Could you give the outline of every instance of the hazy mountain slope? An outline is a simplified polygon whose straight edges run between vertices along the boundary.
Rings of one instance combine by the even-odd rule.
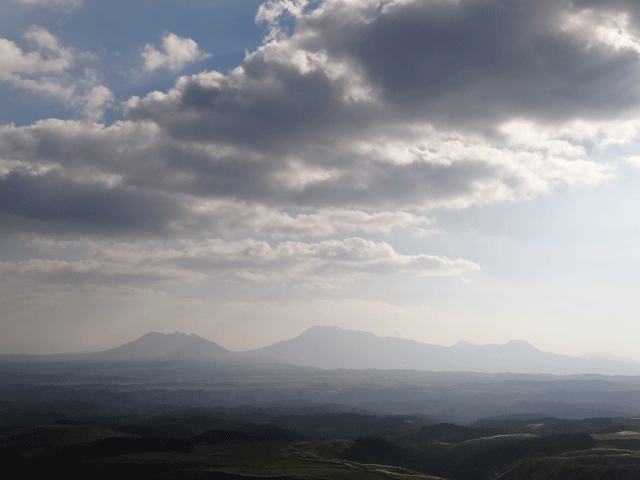
[[[515,340],[502,345],[476,345],[463,341],[451,347],[425,344],[410,340],[387,337],[382,338],[368,332],[345,330],[338,327],[323,327],[315,326],[293,339],[284,341],[259,349],[243,353],[256,359],[265,358],[295,365],[306,365],[329,369],[343,368],[350,369],[407,369],[433,371],[470,371],[490,373],[502,372],[564,374],[574,374],[593,373],[609,375],[640,375],[640,365],[601,358],[585,359],[544,352],[523,340]]]
[[[512,340],[503,345],[490,344],[486,345],[476,345],[465,342],[460,342],[449,348],[465,354],[466,360],[472,362],[470,370],[481,372],[503,372],[569,374],[596,373],[610,375],[614,374],[633,375],[640,374],[640,369],[638,365],[605,358],[595,358],[586,359],[557,354],[541,351],[529,343],[523,340]]]
[[[595,352],[590,352],[579,357],[587,360],[600,358],[600,359],[616,361],[638,365],[640,365],[640,362],[629,358],[616,355],[607,352],[597,351],[593,351]]]
[[[326,369],[377,369],[382,370],[397,369],[427,371],[497,373],[505,372],[560,375],[581,374],[626,375],[640,375],[640,364],[620,361],[610,354],[608,359],[601,355],[588,358],[574,357],[545,352],[522,340],[513,340],[503,345],[476,345],[462,341],[450,347],[422,343],[411,340],[388,337],[382,338],[368,332],[347,330],[336,327],[314,326],[295,338],[254,350],[242,352],[232,352],[215,343],[195,335],[187,335],[183,333],[165,334],[152,332],[124,345],[97,353],[34,356],[15,355],[1,356],[0,361],[141,361],[164,360],[221,360],[255,364],[260,363],[278,363],[296,366],[308,366]]]
[[[315,326],[293,339],[279,342],[269,346],[246,353],[256,358],[267,357],[298,365],[306,365],[329,369],[343,368],[354,369],[368,368],[373,369],[418,369],[423,365],[443,363],[440,361],[449,355],[447,347],[423,344],[414,341],[394,338],[380,338],[368,332],[345,330],[338,327],[323,327]]]
[[[105,351],[81,355],[87,359],[94,360],[166,360],[230,359],[234,353],[227,350],[215,343],[204,339],[194,334],[188,335],[183,333],[163,334],[155,332],[151,332],[129,343]]]

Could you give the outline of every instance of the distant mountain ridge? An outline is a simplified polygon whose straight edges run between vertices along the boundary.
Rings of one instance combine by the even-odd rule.
[[[463,341],[450,347],[421,343],[416,341],[391,337],[379,337],[369,332],[346,330],[336,327],[323,327],[315,326],[293,339],[279,342],[244,354],[250,354],[255,358],[266,356],[284,363],[312,366],[327,369],[400,369],[432,371],[465,371],[485,373],[498,373],[503,372],[564,375],[569,374],[640,375],[640,365],[629,362],[603,358],[585,359],[541,351],[524,340],[512,340],[503,345],[492,344],[478,345]]]
[[[601,359],[617,361],[628,363],[632,363],[640,366],[640,362],[629,358],[616,355],[607,352],[597,351],[593,351],[579,357],[589,360],[599,358]]]
[[[600,352],[582,357],[574,357],[542,351],[524,340],[513,340],[501,345],[496,344],[478,345],[463,341],[448,347],[392,337],[379,337],[369,332],[349,330],[331,326],[314,326],[292,339],[283,341],[258,349],[241,352],[230,351],[215,343],[193,334],[189,335],[182,333],[165,334],[152,332],[124,345],[96,353],[37,356],[32,355],[16,356],[0,356],[0,360],[13,360],[126,361],[186,360],[199,361],[279,363],[297,366],[307,366],[325,369],[361,369],[476,372],[481,373],[520,373],[561,375],[584,374],[623,375],[640,375],[640,362]]]

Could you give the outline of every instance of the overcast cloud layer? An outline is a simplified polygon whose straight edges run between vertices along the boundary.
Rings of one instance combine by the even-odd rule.
[[[201,41],[173,33],[169,24],[164,35],[140,43],[138,63],[126,78],[139,79],[162,73],[177,74],[173,88],[118,98],[100,70],[106,52],[75,49],[38,24],[0,39],[0,83],[9,88],[60,102],[70,114],[63,118],[44,118],[29,125],[0,124],[0,234],[17,234],[32,247],[30,258],[6,258],[0,264],[0,275],[6,279],[70,285],[150,286],[161,288],[218,278],[228,282],[269,283],[313,289],[330,289],[378,276],[464,276],[484,268],[480,261],[424,252],[410,255],[381,238],[392,234],[418,238],[439,234],[438,217],[443,212],[533,199],[573,187],[593,187],[618,178],[621,164],[638,165],[636,155],[616,160],[610,152],[633,145],[640,137],[640,7],[632,1],[494,0],[270,0],[260,7],[254,20],[265,29],[263,44],[247,52],[243,62],[227,72],[205,70],[180,77],[180,72],[216,56],[200,47]],[[80,0],[14,0],[29,9],[46,8],[78,11],[85,8]]]

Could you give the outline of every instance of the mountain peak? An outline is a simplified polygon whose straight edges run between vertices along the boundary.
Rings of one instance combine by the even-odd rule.
[[[221,358],[228,356],[230,352],[217,344],[193,334],[188,335],[177,331],[171,334],[167,334],[156,332],[150,332],[133,341],[115,348],[98,353],[97,356],[117,360],[143,360],[166,359],[188,359]]]
[[[530,343],[524,340],[511,340],[504,345],[505,347],[514,348],[531,351],[538,351],[540,350]]]
[[[304,333],[328,331],[336,332],[345,330],[340,327],[336,326],[330,326],[314,325],[306,330]]]
[[[201,338],[194,334],[192,334],[188,335],[182,332],[176,331],[174,333],[168,334],[154,331],[146,334],[139,338],[154,337],[159,337],[157,338],[164,337],[172,336],[179,337],[193,336],[196,337]]]

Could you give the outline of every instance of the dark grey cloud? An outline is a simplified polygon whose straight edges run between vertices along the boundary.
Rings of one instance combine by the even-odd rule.
[[[635,139],[640,134],[638,77],[640,73],[638,9],[630,3],[507,0],[415,1],[362,0],[358,1],[288,2],[273,0],[257,14],[268,27],[266,42],[229,73],[207,72],[178,79],[173,89],[128,99],[122,104],[126,120],[107,126],[84,122],[46,120],[27,127],[0,127],[0,180],[5,187],[0,206],[9,229],[41,230],[72,227],[96,232],[118,230],[146,233],[196,229],[215,234],[262,233],[320,232],[319,219],[331,217],[320,210],[359,210],[367,215],[418,212],[441,208],[462,208],[547,194],[561,184],[595,184],[610,176],[612,169],[593,160],[583,146],[588,143],[598,148]],[[315,216],[312,222],[287,216],[284,212],[297,209]],[[250,208],[263,209],[272,222],[256,222]],[[602,37],[602,28],[622,32],[620,41]],[[54,171],[36,176],[30,169],[54,167]],[[24,164],[27,170],[2,165]],[[210,208],[211,201],[225,204]]]
[[[166,231],[168,221],[179,219],[186,212],[162,194],[134,191],[124,188],[109,188],[93,183],[84,184],[63,178],[56,172],[49,172],[38,175],[25,175],[20,172],[15,171],[0,179],[0,232],[59,232],[80,231],[101,231],[107,233],[123,233],[135,231],[146,232],[158,234]]]
[[[640,5],[633,0],[572,0],[569,5],[576,11],[587,9],[595,9],[613,13],[626,13],[631,14],[630,20],[631,20],[635,23],[637,29],[639,20],[638,15],[640,12]]]
[[[588,50],[569,33],[562,30],[563,14],[572,8],[569,2],[541,0],[533,2],[518,1],[471,0],[459,2],[414,2],[400,8],[394,8],[369,23],[359,22],[343,30],[341,35],[328,38],[328,47],[333,54],[344,55],[364,69],[369,80],[381,88],[385,102],[411,111],[414,115],[447,125],[474,124],[488,124],[518,115],[556,121],[574,118],[604,118],[638,106],[640,94],[632,85],[640,70],[636,52],[624,51],[613,52],[605,48],[592,48]],[[599,2],[599,7],[608,7],[607,3]]]
[[[329,68],[299,69],[295,62],[283,62],[269,47],[250,55],[242,66],[242,84],[234,83],[232,74],[215,86],[199,78],[185,80],[178,96],[163,107],[150,99],[126,110],[131,119],[151,119],[165,125],[173,135],[183,138],[198,138],[269,149],[295,142],[324,142],[328,137],[354,134],[377,124],[398,121],[423,121],[442,126],[490,131],[496,124],[518,115],[552,122],[578,118],[609,119],[639,107],[640,94],[634,86],[640,70],[637,52],[598,45],[590,48],[562,27],[566,16],[579,10],[572,2],[544,0],[533,2],[522,1],[468,0],[457,2],[363,2],[387,6],[382,12],[372,8],[368,18],[355,6],[350,9],[327,1],[320,16],[300,14],[294,35],[280,43],[279,55],[294,57],[297,53],[328,55],[327,65],[337,61],[362,74],[361,80],[377,93],[379,103],[375,106],[342,101],[351,78],[334,78]],[[609,10],[608,2],[585,2],[586,6]],[[625,2],[618,2],[619,8],[634,14]]]
[[[318,143],[319,135],[330,135],[332,131],[338,137],[345,127],[351,131],[359,125],[367,126],[366,114],[374,113],[364,106],[348,106],[341,101],[341,91],[323,70],[303,73],[292,66],[267,61],[263,56],[256,54],[247,59],[243,65],[243,75],[246,83],[239,88],[229,85],[216,88],[207,85],[205,75],[184,81],[178,98],[170,101],[146,101],[125,109],[127,117],[135,121],[150,120],[164,126],[172,136],[184,140],[231,144],[280,154],[300,145]]]

